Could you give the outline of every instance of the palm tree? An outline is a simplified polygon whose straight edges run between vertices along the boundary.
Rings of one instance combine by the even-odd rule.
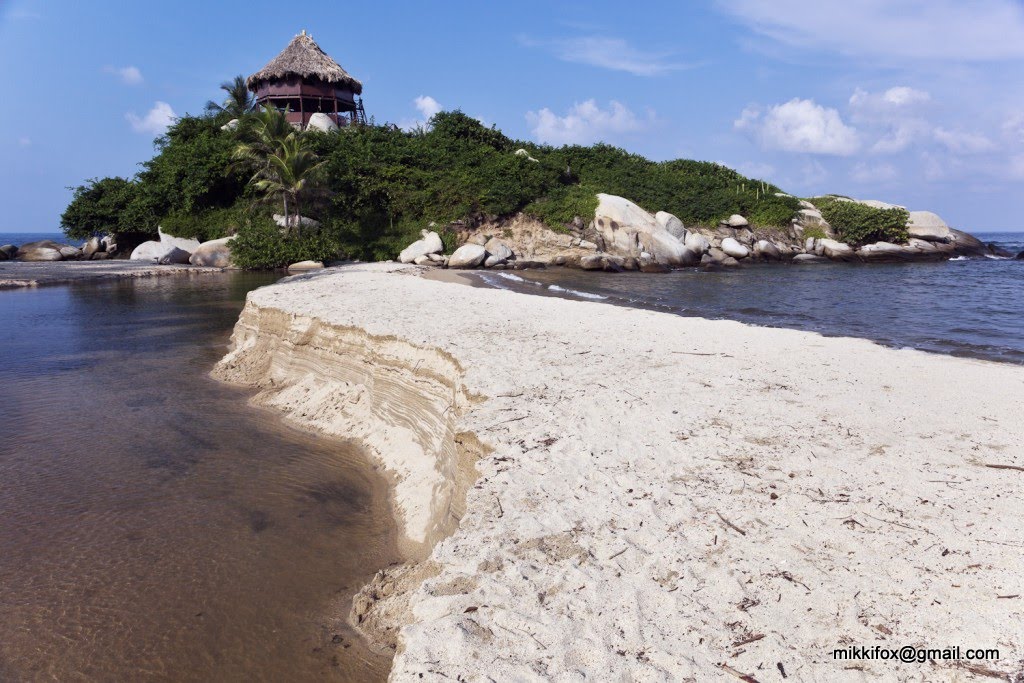
[[[282,197],[286,229],[290,231],[294,224],[301,228],[301,210],[302,200],[314,192],[320,179],[319,174],[324,162],[310,147],[308,139],[290,125],[280,112],[268,108],[255,116],[250,132],[251,141],[239,144],[234,153],[235,159],[256,169],[249,183],[267,198]],[[294,207],[295,221],[291,217],[291,207]]]
[[[244,76],[238,75],[231,81],[224,81],[219,87],[228,95],[220,105],[212,100],[208,101],[205,108],[208,114],[215,114],[228,113],[234,119],[241,118],[252,110],[255,105],[255,95],[249,91]]]

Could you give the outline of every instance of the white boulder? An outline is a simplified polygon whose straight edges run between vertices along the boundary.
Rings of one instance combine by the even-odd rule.
[[[745,258],[750,255],[750,250],[735,239],[731,237],[727,237],[722,240],[721,249],[725,254],[738,260]]]
[[[749,224],[748,220],[744,217],[737,214],[733,214],[727,219],[726,223],[729,227],[738,228],[743,227],[747,227]]]
[[[597,195],[599,202],[595,215],[595,225],[604,240],[607,251],[612,255],[626,257],[638,257],[642,250],[650,254],[659,262],[668,265],[688,265],[694,262],[694,252],[686,248],[683,243],[671,234],[649,213],[627,199],[602,193]]]
[[[231,132],[236,130],[240,124],[239,119],[232,119],[225,124],[221,126],[220,130]]]
[[[448,264],[449,268],[473,268],[478,266],[487,258],[487,251],[482,245],[472,244],[464,244],[453,252],[449,258]]]
[[[710,241],[702,234],[694,232],[688,232],[684,243],[687,248],[698,254],[703,254],[707,252],[711,245]]]
[[[177,247],[171,247],[169,251],[159,258],[158,263],[162,265],[179,264],[188,264],[191,256],[190,252]]]
[[[319,261],[306,260],[290,264],[287,268],[288,272],[305,272],[324,269],[324,263]]]
[[[494,257],[500,261],[505,261],[513,258],[514,254],[513,250],[500,240],[496,238],[491,238],[484,246],[490,257]]]
[[[192,254],[189,261],[192,265],[210,267],[226,268],[232,267],[230,242],[234,239],[234,236],[203,242]]]
[[[23,246],[17,253],[18,260],[25,261],[60,261],[64,258],[59,249],[40,246],[41,247],[32,247],[26,248]]]
[[[338,130],[338,126],[332,118],[325,113],[317,112],[312,115],[307,125],[307,130],[314,130],[324,132],[329,132]]]
[[[909,215],[907,226],[908,233],[910,237],[931,241],[949,241],[952,237],[951,229],[937,214],[927,211],[911,211]]]
[[[173,236],[163,232],[162,228],[158,227],[158,234],[160,243],[169,247],[175,247],[191,254],[200,246],[200,242],[196,239],[192,238],[182,238]]]
[[[303,228],[317,228],[321,226],[320,222],[308,217],[303,216],[289,215],[287,222],[293,228],[297,226]],[[272,217],[278,227],[286,228],[286,220],[284,214],[273,214]]]
[[[817,240],[816,249],[817,253],[833,260],[855,260],[856,257],[853,249],[850,245],[834,240],[825,238]]]
[[[754,245],[753,251],[755,256],[762,259],[776,261],[782,259],[782,254],[778,247],[773,243],[767,240],[759,240]]]
[[[160,241],[151,241],[144,242],[136,247],[132,252],[130,256],[130,260],[157,261],[173,249],[174,245],[166,244]]]
[[[657,222],[661,226],[674,237],[681,241],[685,239],[687,232],[681,220],[673,214],[664,211],[660,211],[655,214],[655,218]]]
[[[793,263],[800,264],[828,263],[828,259],[822,256],[811,254],[798,254],[792,259]]]
[[[437,232],[431,231],[421,230],[421,239],[414,242],[404,249],[399,255],[399,261],[402,263],[413,263],[417,257],[440,253],[444,250],[444,244]]]

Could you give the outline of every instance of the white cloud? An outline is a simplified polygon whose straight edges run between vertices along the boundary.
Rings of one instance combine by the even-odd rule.
[[[427,95],[419,95],[413,101],[413,106],[420,113],[420,118],[409,118],[403,119],[399,122],[399,126],[402,130],[409,131],[420,129],[427,128],[432,117],[443,110],[443,106],[438,101],[432,97]]]
[[[136,66],[129,65],[122,67],[115,67],[109,66],[104,69],[107,73],[115,74],[125,85],[140,85],[144,80],[140,70]]]
[[[869,151],[875,154],[894,154],[904,151],[914,144],[934,138],[932,124],[927,121],[923,114],[933,105],[930,92],[906,86],[896,86],[880,92],[869,92],[857,87],[849,100],[849,108],[852,121],[860,125],[864,137],[876,139]]]
[[[888,183],[898,178],[898,172],[896,168],[890,164],[885,163],[872,165],[864,162],[859,162],[851,169],[850,178],[855,182],[863,184],[867,184]]]
[[[860,0],[854,2],[823,2],[819,0],[718,0],[717,5],[760,34],[788,46],[842,54],[846,56],[884,60],[903,59],[950,61],[988,61],[1024,58],[1024,8],[1014,0]]]
[[[993,142],[983,134],[971,132],[948,130],[938,126],[934,131],[934,136],[937,141],[955,154],[977,154],[994,150],[995,146]]]
[[[526,113],[526,118],[531,127],[534,138],[541,142],[554,145],[573,144],[586,144],[603,140],[604,136],[638,131],[645,127],[646,122],[641,120],[627,107],[616,101],[611,101],[608,109],[601,109],[593,99],[580,103],[575,103],[565,116],[558,116],[546,107],[538,112],[531,111]]]
[[[931,101],[931,95],[926,91],[906,86],[894,86],[882,92],[872,93],[859,88],[855,89],[849,100],[850,108],[855,114],[865,118],[869,118],[881,116],[885,117],[914,110]]]
[[[847,156],[856,152],[860,146],[857,131],[843,122],[837,110],[819,105],[812,100],[795,98],[788,102],[770,107],[766,110],[756,107],[747,107],[734,123],[735,128],[753,135],[763,148],[790,152]]]
[[[165,132],[177,116],[170,105],[158,100],[145,116],[141,118],[133,112],[129,112],[125,116],[135,132],[159,135]]]
[[[595,35],[551,40],[535,40],[528,37],[520,37],[520,43],[529,47],[539,47],[549,50],[559,59],[566,62],[589,65],[607,69],[626,72],[639,76],[655,76],[678,70],[692,68],[700,64],[689,64],[672,61],[670,52],[655,52],[638,49],[632,46],[624,39]]]
[[[735,166],[734,168],[745,176],[756,179],[765,180],[770,180],[776,173],[776,169],[770,164],[762,162],[752,161],[746,161]],[[722,163],[722,165],[731,166],[728,164]]]

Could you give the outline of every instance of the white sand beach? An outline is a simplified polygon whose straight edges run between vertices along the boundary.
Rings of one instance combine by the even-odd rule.
[[[356,617],[373,636],[399,628],[392,680],[557,681],[994,680],[1020,671],[1024,650],[1024,420],[1024,367],[884,348],[871,342],[478,288],[430,279],[417,266],[351,265],[296,277],[252,292],[233,335],[233,348],[213,373],[221,379],[261,388],[253,402],[278,408],[293,423],[362,441],[395,480],[395,507],[414,568],[383,573],[357,600]],[[837,647],[999,648],[1000,659],[974,662],[834,661]]]

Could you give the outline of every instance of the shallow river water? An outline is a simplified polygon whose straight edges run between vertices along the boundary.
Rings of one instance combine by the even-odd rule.
[[[386,676],[389,660],[368,650],[344,624],[352,591],[396,557],[385,482],[357,447],[290,429],[273,413],[246,406],[249,391],[212,381],[207,373],[224,351],[247,290],[273,281],[273,275],[234,274],[172,277],[0,292],[0,576],[0,680],[117,680],[232,681],[379,680]]]

